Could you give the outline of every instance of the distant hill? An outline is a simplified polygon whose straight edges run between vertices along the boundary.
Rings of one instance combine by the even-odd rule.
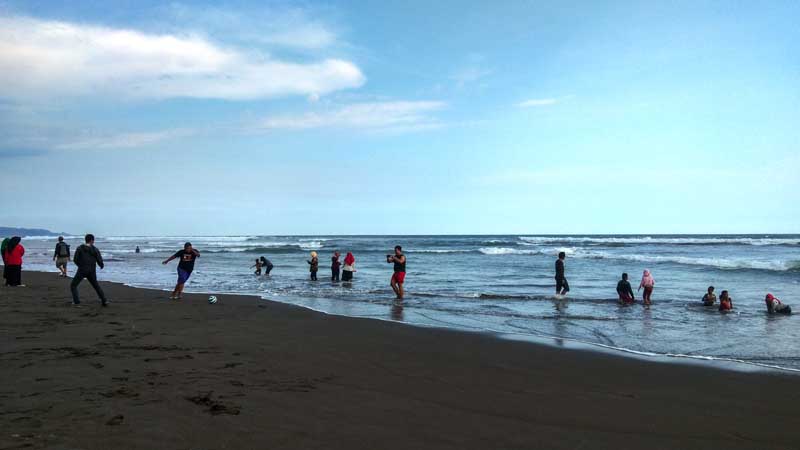
[[[25,237],[26,236],[55,236],[62,235],[67,233],[57,233],[46,229],[26,228],[4,227],[0,227],[0,236],[4,237],[17,236]]]

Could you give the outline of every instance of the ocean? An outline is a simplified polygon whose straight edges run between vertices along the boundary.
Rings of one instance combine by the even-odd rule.
[[[800,316],[768,316],[763,299],[768,291],[800,311],[800,235],[789,235],[487,236],[214,236],[168,237],[149,236],[99,237],[96,243],[108,263],[99,278],[135,286],[171,290],[175,283],[176,260],[166,267],[160,263],[189,240],[202,253],[186,291],[217,293],[223,303],[225,293],[250,294],[334,314],[405,322],[414,325],[447,327],[560,344],[569,343],[636,355],[728,361],[737,364],[800,370]],[[635,291],[643,269],[650,269],[656,281],[652,307],[618,305],[615,289],[621,273],[628,272]],[[51,259],[55,241],[52,237],[28,237],[22,240],[27,250],[24,269],[56,272]],[[389,283],[393,267],[384,258],[399,243],[408,257],[407,298],[401,303],[395,302]],[[330,256],[336,250],[355,254],[357,271],[353,283],[330,282]],[[726,288],[733,299],[734,311],[726,314],[701,306],[701,298],[709,285],[715,286],[717,295]],[[571,289],[565,300],[554,297],[554,264],[558,251],[567,252],[566,273]],[[270,277],[255,277],[250,267],[258,256],[267,256],[275,266]],[[310,282],[306,260],[312,249],[320,253],[319,282]],[[79,236],[66,238],[74,251],[82,240]],[[133,252],[138,244],[142,253]]]

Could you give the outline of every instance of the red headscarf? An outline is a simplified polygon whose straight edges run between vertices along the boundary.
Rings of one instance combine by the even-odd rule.
[[[355,259],[352,253],[350,252],[348,252],[344,260],[344,264],[347,265],[352,265],[355,263]]]

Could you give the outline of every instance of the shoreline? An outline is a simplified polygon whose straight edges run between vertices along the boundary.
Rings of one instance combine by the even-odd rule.
[[[188,293],[180,303],[165,300],[162,291],[128,287],[118,283],[101,282],[112,303],[102,309],[87,282],[81,285],[83,308],[71,308],[68,281],[52,274],[28,272],[26,288],[0,288],[0,379],[5,380],[0,393],[0,448],[179,448],[453,448],[583,448],[786,449],[800,442],[796,409],[800,397],[795,376],[764,371],[741,372],[684,364],[661,364],[598,352],[559,348],[497,338],[491,335],[318,313],[303,307],[246,296],[224,295],[218,304],[209,305],[204,294]]]
[[[792,376],[800,376],[800,369],[747,361],[733,358],[724,358],[702,355],[694,355],[648,352],[561,337],[507,332],[487,329],[468,329],[390,319],[375,317],[339,314],[307,306],[269,298],[255,294],[240,293],[223,291],[207,292],[184,290],[186,294],[206,296],[211,295],[221,295],[239,297],[249,297],[266,302],[292,306],[328,316],[380,321],[413,327],[428,328],[463,333],[476,334],[503,341],[516,341],[558,349],[577,351],[595,352],[601,354],[659,364],[678,364],[701,367],[717,370],[729,370],[746,373],[753,372],[777,373]],[[125,282],[105,281],[107,283],[117,284],[134,289],[150,290],[160,292],[171,292],[170,288],[154,288],[139,286]],[[50,274],[58,273],[34,270],[25,273]]]

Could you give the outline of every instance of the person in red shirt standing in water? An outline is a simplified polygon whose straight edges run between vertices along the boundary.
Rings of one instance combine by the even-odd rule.
[[[398,301],[404,299],[404,290],[403,286],[406,273],[406,258],[402,251],[402,247],[398,245],[395,248],[395,255],[387,255],[387,263],[394,263],[394,272],[390,282],[391,287],[397,296]]]
[[[191,242],[186,242],[183,249],[178,251],[168,259],[161,263],[165,265],[174,259],[179,258],[178,270],[177,268],[178,277],[176,285],[171,295],[170,299],[173,300],[181,299],[182,294],[185,284],[188,280],[194,268],[195,260],[196,258],[200,257],[200,252],[193,248]]]

